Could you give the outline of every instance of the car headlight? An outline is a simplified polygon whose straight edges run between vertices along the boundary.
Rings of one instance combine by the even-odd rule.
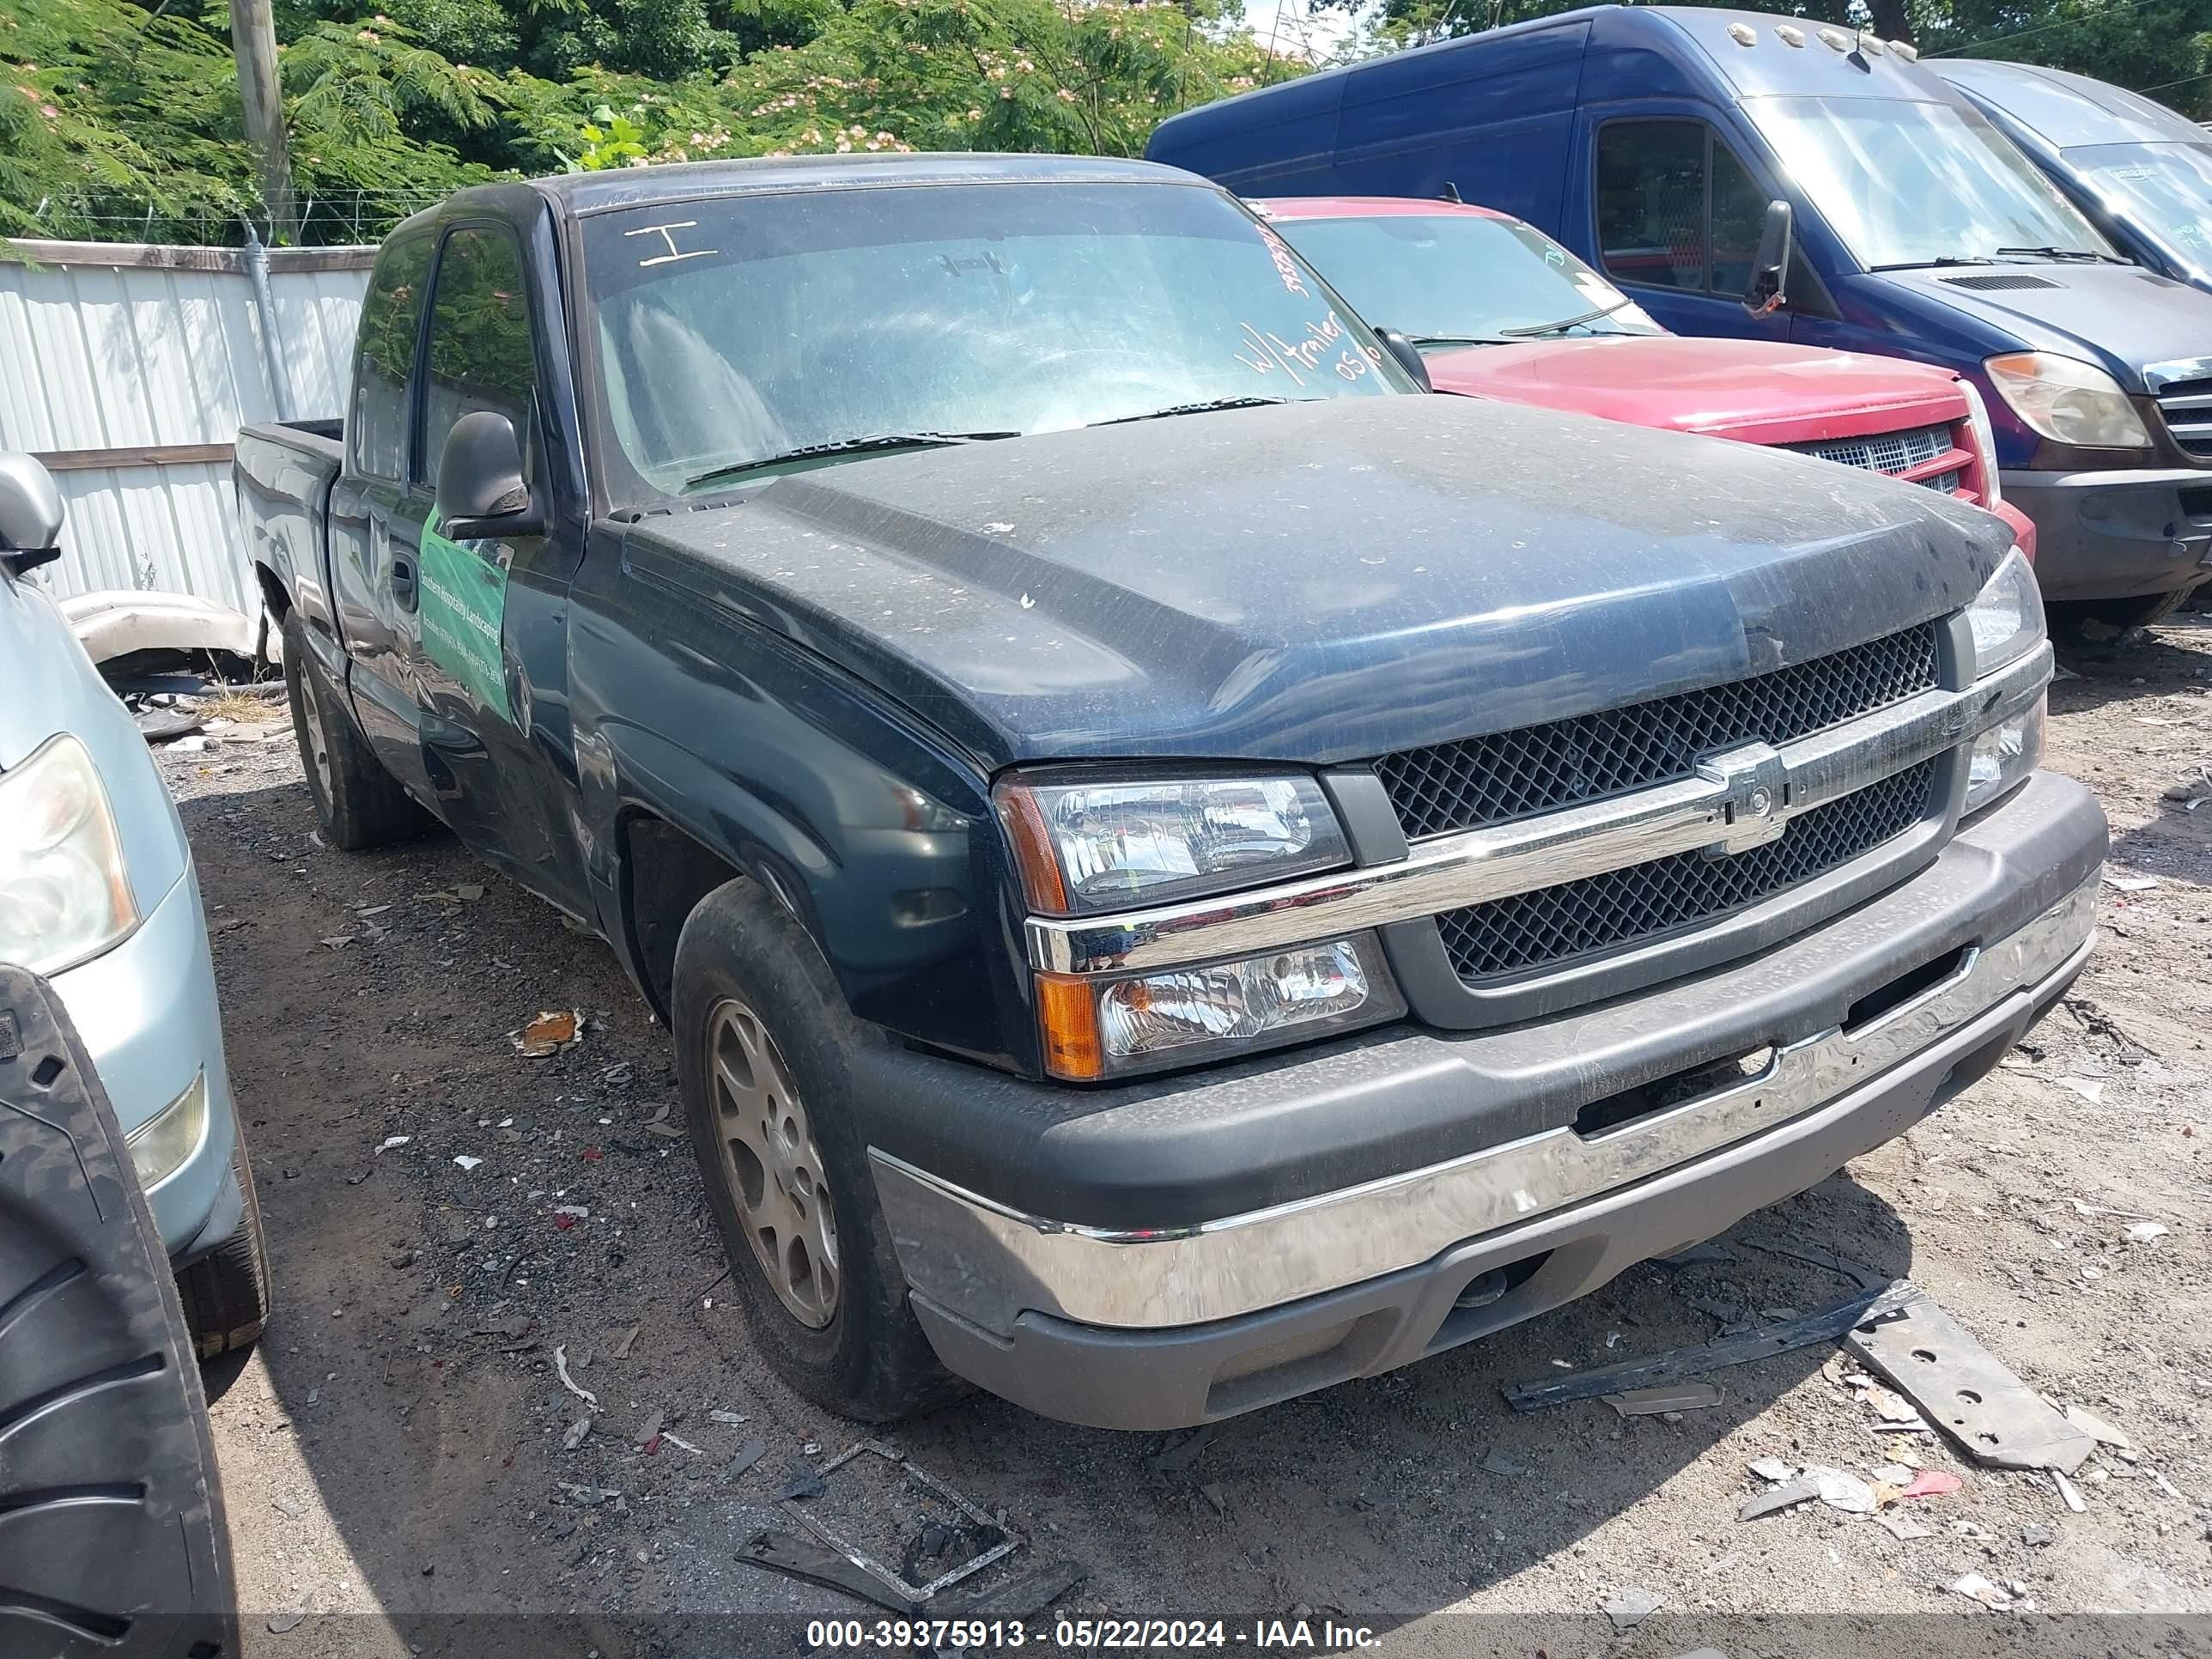
[[[182,1094],[128,1136],[126,1140],[142,1188],[149,1190],[177,1170],[199,1150],[209,1128],[209,1099],[206,1074],[203,1068]]]
[[[1285,879],[1349,862],[1348,843],[1316,781],[1309,777],[1225,776],[1152,782],[1065,781],[1015,774],[998,785],[996,797],[1030,903],[1039,913],[1064,915],[1124,909]]]
[[[1969,783],[1963,811],[1968,815],[1993,802],[2025,781],[2039,763],[2044,744],[2047,696],[2039,696],[2033,705],[1987,729],[1975,741],[1971,754]]]
[[[1984,363],[1993,386],[2024,423],[2039,434],[2057,443],[2085,447],[2129,448],[2149,447],[2151,437],[2131,403],[2111,374],[2091,364],[2050,353],[2029,352],[1993,357]]]
[[[1973,382],[1962,379],[1958,382],[1968,404],[1970,429],[1980,457],[1982,473],[1981,504],[1992,511],[2002,502],[2000,471],[1994,431],[1985,401]]]
[[[96,955],[125,938],[139,921],[112,813],[90,756],[78,738],[64,732],[52,738],[21,764],[0,775],[0,957],[48,975]]]
[[[2027,654],[2041,643],[2045,635],[2045,620],[2039,587],[2033,568],[2017,545],[2009,550],[1966,611],[1974,644],[1976,678],[1984,678]]]
[[[1038,975],[1038,1010],[1048,1071],[1077,1081],[1121,1076],[1256,1050],[1399,1018],[1406,1009],[1371,933],[1281,950],[1244,959],[1107,981],[1050,974]]]

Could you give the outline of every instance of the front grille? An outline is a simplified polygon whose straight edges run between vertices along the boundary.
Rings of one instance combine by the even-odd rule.
[[[1689,776],[1698,757],[1757,740],[1780,745],[1894,703],[1936,685],[1938,624],[1931,622],[1876,641],[1747,679],[1611,710],[1385,756],[1374,763],[1409,840],[1487,825]]]
[[[2193,455],[2212,458],[2212,380],[2198,380],[2171,383],[2160,389],[2156,396],[2169,431],[2182,449]]]
[[[1863,470],[1893,475],[1936,459],[1954,447],[1948,425],[1937,425],[1865,436],[1785,446],[1793,451]]]
[[[1778,840],[1738,854],[1715,858],[1695,851],[1439,915],[1437,919],[1451,964],[1462,981],[1475,981],[1546,967],[1711,921],[1847,863],[1903,833],[1928,816],[1936,761],[1930,759],[1793,819]]]

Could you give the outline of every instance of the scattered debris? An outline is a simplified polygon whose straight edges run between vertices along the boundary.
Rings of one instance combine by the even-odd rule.
[[[845,1556],[786,1530],[766,1530],[758,1534],[735,1558],[738,1561],[848,1593],[896,1613],[912,1613],[920,1604],[912,1595],[891,1589],[878,1575]]]
[[[701,1448],[685,1440],[672,1431],[664,1431],[660,1437],[681,1449],[696,1455],[705,1455]]]
[[[955,1510],[968,1522],[967,1534],[988,1547],[922,1584],[909,1582],[833,1531],[819,1515],[786,1498],[782,1504],[787,1513],[855,1566],[879,1579],[885,1589],[915,1606],[925,1605],[933,1595],[1018,1550],[1024,1540],[1006,1527],[1003,1520],[989,1515],[933,1475],[910,1462],[903,1452],[884,1442],[872,1439],[856,1442],[807,1476],[819,1491],[828,1478],[863,1455],[883,1460],[898,1471],[907,1484]],[[1225,1509],[1225,1498],[1209,1494],[1209,1500]]]
[[[464,1154],[454,1156],[453,1162],[465,1172],[471,1171],[481,1165],[484,1161],[482,1158]]]
[[[1663,1605],[1662,1599],[1650,1591],[1639,1589],[1627,1589],[1620,1592],[1603,1604],[1602,1609],[1618,1633],[1624,1634],[1639,1625]]]
[[[1830,1508],[1850,1514],[1872,1514],[1878,1507],[1874,1490],[1864,1481],[1844,1472],[1821,1466],[1808,1466],[1799,1479],[1812,1480],[1821,1501]]]
[[[1721,1389],[1708,1383],[1692,1382],[1604,1395],[1604,1400],[1623,1418],[1706,1408],[1718,1405],[1725,1396]]]
[[[512,1037],[517,1053],[526,1058],[544,1059],[581,1042],[585,1019],[580,1010],[543,1012]]]
[[[2054,1541],[2057,1534],[2053,1528],[2042,1523],[2027,1523],[2021,1528],[2021,1541],[2027,1547],[2036,1548],[2047,1547]]]
[[[1808,1474],[1785,1482],[1753,1498],[1741,1508],[1736,1517],[1739,1522],[1747,1522],[1797,1505],[1821,1496],[1819,1480]]]
[[[2069,1091],[2092,1104],[2101,1103],[2105,1085],[2102,1079],[2092,1079],[2075,1077],[2067,1077],[2057,1079],[2058,1085]]]
[[[305,1515],[307,1507],[301,1500],[288,1494],[281,1494],[271,1498],[272,1506],[281,1513],[290,1518],[298,1519]]]
[[[2161,1223],[2148,1220],[2135,1223],[2128,1227],[2125,1236],[2128,1243],[2134,1244],[2146,1244],[2166,1235],[2170,1230]]]
[[[344,934],[323,937],[319,941],[323,945],[334,951],[343,950],[345,946],[355,941],[357,936],[353,934]]]
[[[1695,1347],[1676,1350],[1646,1359],[1580,1373],[1566,1380],[1528,1382],[1503,1390],[1508,1403],[1521,1413],[1692,1376],[1837,1338],[1857,1326],[1884,1319],[1923,1295],[1908,1281],[1898,1280],[1878,1292],[1862,1294],[1778,1325]]]
[[[1919,1498],[1952,1494],[1962,1490],[1963,1481],[1958,1475],[1944,1470],[1922,1470],[1900,1489],[1899,1497],[1906,1498]]]
[[[718,1424],[732,1426],[744,1425],[749,1419],[745,1414],[723,1410],[714,1410],[708,1413],[709,1420]]]
[[[931,1611],[938,1616],[972,1620],[988,1619],[1012,1620],[1026,1619],[1059,1602],[1066,1594],[1089,1577],[1089,1570],[1073,1559],[1064,1558],[1038,1565],[1033,1565],[991,1589],[954,1591],[933,1600]]]
[[[590,1432],[592,1420],[589,1413],[572,1425],[563,1435],[562,1446],[564,1450],[573,1451],[581,1445]]]
[[[577,1384],[570,1376],[566,1359],[565,1345],[556,1345],[554,1350],[555,1369],[558,1380],[568,1392],[585,1401],[590,1410],[595,1413],[602,1409],[596,1395]]]
[[[742,1445],[724,1470],[724,1479],[733,1480],[748,1472],[765,1455],[768,1449],[765,1442],[756,1439],[748,1441]]]
[[[1510,1478],[1522,1477],[1528,1473],[1526,1467],[1507,1456],[1494,1446],[1485,1456],[1480,1466],[1486,1472]]]
[[[386,1137],[374,1150],[376,1155],[380,1155],[383,1152],[409,1144],[412,1138],[410,1134],[399,1133]]]
[[[282,1635],[289,1632],[298,1626],[307,1616],[308,1607],[304,1604],[297,1607],[284,1609],[271,1614],[266,1621],[266,1627],[271,1633]]]
[[[1934,1536],[1933,1529],[1905,1515],[1891,1512],[1878,1512],[1873,1519],[1901,1541],[1911,1541]]]
[[[811,1470],[802,1470],[791,1476],[775,1495],[776,1501],[787,1503],[804,1500],[822,1496],[826,1491],[826,1483],[819,1474]]]
[[[1766,1456],[1753,1461],[1747,1466],[1751,1473],[1770,1481],[1779,1482],[1791,1480],[1798,1473],[1796,1466],[1777,1457]]]
[[[2076,1403],[2067,1407],[2064,1415],[2067,1421],[2094,1441],[2118,1449],[2128,1449],[2133,1444],[2125,1434]]]
[[[483,885],[477,884],[464,884],[457,886],[454,891],[457,897],[463,902],[473,902],[483,897],[485,890]]]
[[[1171,1443],[1147,1460],[1148,1467],[1159,1472],[1176,1473],[1189,1469],[1216,1435],[1215,1425],[1208,1424],[1200,1426],[1181,1439]]]
[[[1904,1306],[1903,1316],[1884,1323],[1859,1325],[1844,1337],[1844,1348],[1917,1403],[1929,1419],[1981,1462],[2011,1468],[2054,1468],[2070,1474],[2087,1456],[2093,1443],[2088,1436],[2073,1428],[1932,1300],[1917,1292]]]
[[[2106,884],[2122,892],[2134,893],[2154,890],[2160,884],[2155,877],[2120,875],[2106,871],[2104,878]]]
[[[611,1343],[608,1350],[609,1357],[615,1359],[627,1359],[632,1346],[641,1329],[641,1324],[634,1324],[623,1330]]]
[[[633,1433],[633,1444],[643,1449],[661,1435],[665,1414],[664,1410],[655,1409],[647,1414]]]
[[[2011,1589],[1987,1578],[1980,1573],[1970,1571],[1952,1583],[1948,1587],[1952,1591],[1975,1600],[1994,1609],[2007,1610],[2013,1607],[2017,1598]]]

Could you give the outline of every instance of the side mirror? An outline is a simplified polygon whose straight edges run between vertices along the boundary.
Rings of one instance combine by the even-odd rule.
[[[1786,303],[1786,289],[1794,249],[1793,210],[1789,201],[1778,199],[1770,202],[1742,303],[1753,316],[1766,316]]]
[[[0,562],[18,575],[59,557],[58,541],[64,517],[58,489],[45,465],[27,453],[0,451]]]
[[[536,510],[524,475],[520,443],[507,416],[485,410],[463,415],[450,428],[440,459],[436,497],[440,517],[439,532],[450,540],[459,541],[543,534],[545,526],[543,514]]]
[[[1403,332],[1391,328],[1378,328],[1374,331],[1377,337],[1395,361],[1413,380],[1423,392],[1433,391],[1426,363],[1419,349]]]

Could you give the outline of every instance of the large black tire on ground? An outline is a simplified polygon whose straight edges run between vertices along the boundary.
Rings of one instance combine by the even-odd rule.
[[[434,820],[380,764],[343,700],[320,673],[307,645],[304,623],[295,607],[283,622],[284,673],[292,719],[310,793],[321,830],[332,845],[343,850],[360,850],[410,838],[428,830]]]
[[[213,1659],[237,1653],[234,1583],[203,1389],[167,1261],[112,1109],[58,1000],[43,982],[20,969],[0,967],[0,1654],[141,1659]]]
[[[177,1273],[178,1288],[187,1324],[198,1355],[203,1360],[250,1346],[261,1335],[270,1305],[270,1278],[262,1221],[242,1125],[239,1127],[231,1165],[241,1194],[243,1211],[240,1224],[228,1240]]]
[[[679,938],[673,977],[672,1030],[692,1139],[748,1327],[760,1352],[790,1386],[813,1403],[849,1419],[884,1423],[929,1409],[959,1395],[964,1387],[943,1369],[907,1303],[907,1289],[867,1164],[849,1060],[861,1045],[886,1040],[852,1016],[822,954],[787,911],[757,884],[738,879],[714,890],[691,913]],[[728,1152],[730,1124],[717,1098],[710,1045],[719,1014],[735,1003],[751,1012],[799,1102],[803,1138],[817,1149],[821,1168],[799,1176],[809,1201],[830,1200],[839,1288],[828,1322],[811,1328],[788,1310],[768,1279],[741,1207],[745,1181]]]

